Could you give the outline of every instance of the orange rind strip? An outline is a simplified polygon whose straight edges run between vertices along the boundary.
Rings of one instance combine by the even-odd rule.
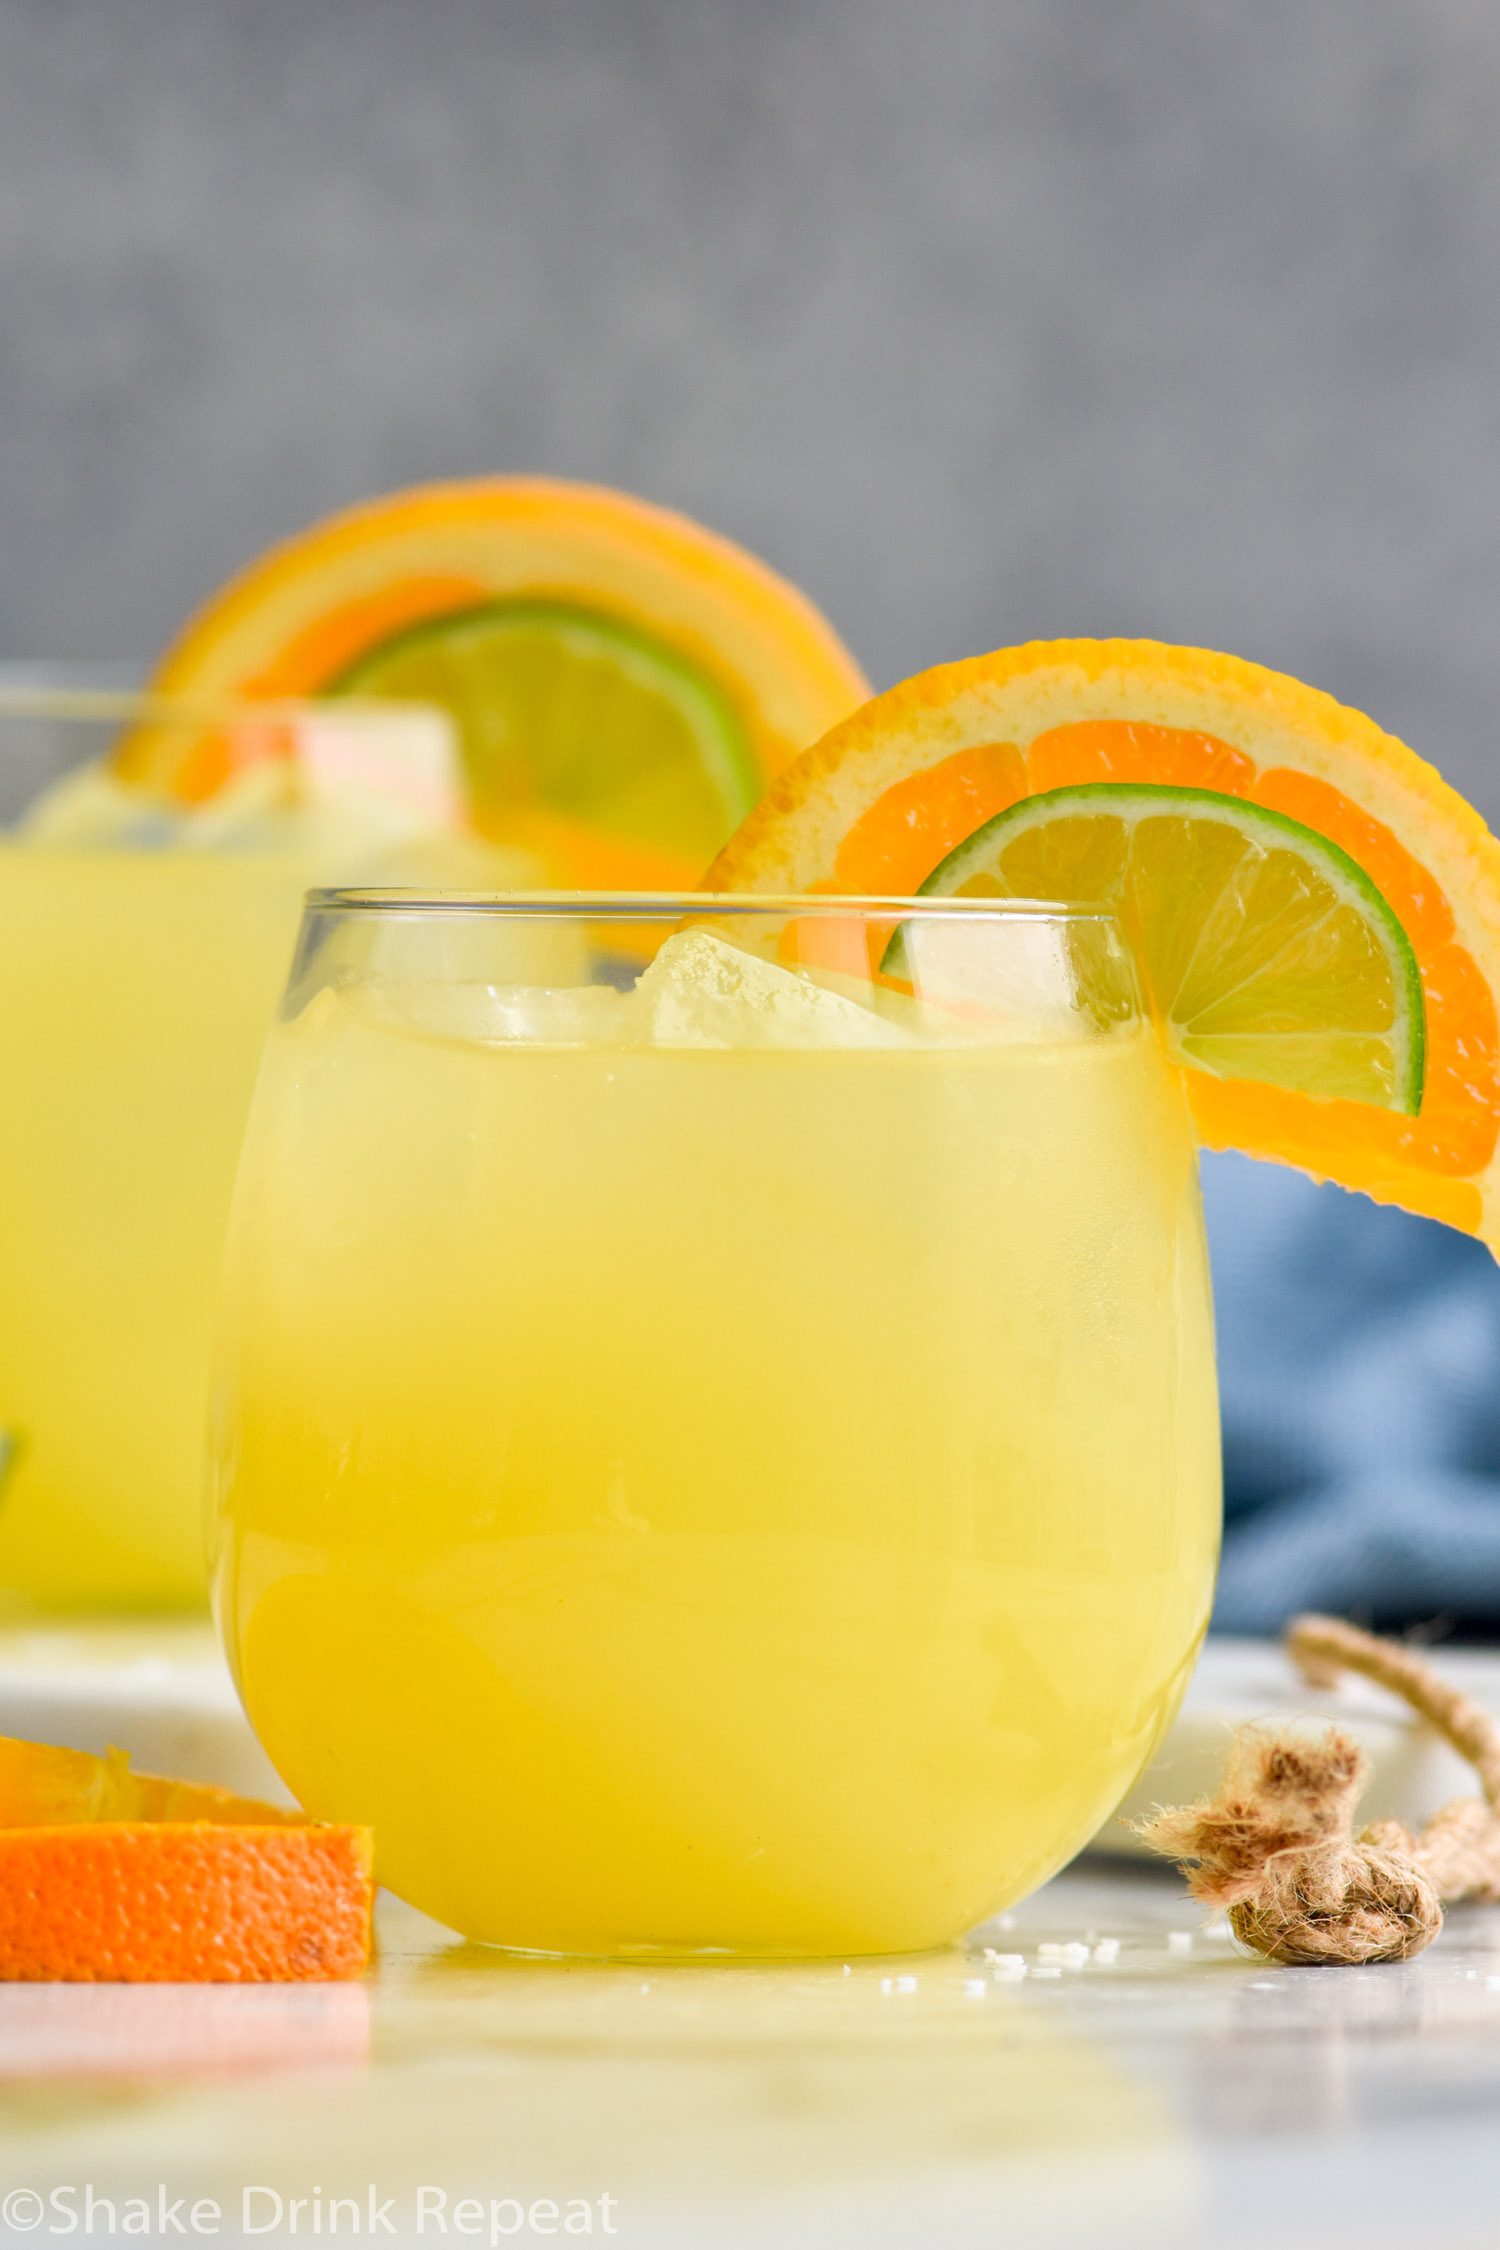
[[[0,1737],[0,1981],[137,1982],[232,1982],[327,1981],[358,1977],[369,1964],[374,1890],[372,1835],[367,1828],[330,1825],[214,1787],[133,1774],[123,1753],[91,1754]]]

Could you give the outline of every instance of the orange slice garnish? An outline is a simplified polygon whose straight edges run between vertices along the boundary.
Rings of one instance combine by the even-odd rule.
[[[746,551],[679,515],[616,492],[538,478],[492,478],[413,489],[348,510],[279,546],[231,582],[192,619],[156,669],[151,690],[208,706],[241,699],[347,696],[439,702],[453,714],[462,751],[475,827],[540,855],[562,880],[639,885],[690,883],[777,772],[869,692],[857,665],[807,598]],[[188,743],[162,728],[141,728],[118,749],[121,777],[190,800],[212,794],[228,776],[223,734]]]
[[[1021,869],[1047,874],[1049,896],[1107,898],[1137,937],[1174,919],[1177,956],[1197,932],[1196,981],[1205,983],[1203,955],[1246,913],[1250,874],[1285,914],[1296,891],[1304,920],[1274,958],[1260,945],[1260,1015],[1235,1022],[1220,980],[1215,1035],[1198,1041],[1216,1067],[1189,1067],[1188,1088],[1202,1141],[1279,1160],[1500,1242],[1500,849],[1476,813],[1421,759],[1366,718],[1301,683],[1228,656],[1143,641],[1034,643],[929,671],[864,705],[782,774],[704,879],[712,890],[895,892],[949,888],[1005,896]],[[1332,1028],[1346,1062],[1358,1041],[1398,1050],[1360,1100],[1319,1095],[1307,1041]],[[1304,1056],[1300,1081],[1275,1061],[1274,1038]],[[1146,983],[1162,1014],[1170,1012],[1148,947]],[[1234,1074],[1234,1038],[1255,1058],[1255,1075]],[[1358,988],[1345,1018],[1319,1022]],[[1150,851],[1132,842],[1149,814]],[[1179,1060],[1192,1058],[1192,1039],[1177,1038]]]

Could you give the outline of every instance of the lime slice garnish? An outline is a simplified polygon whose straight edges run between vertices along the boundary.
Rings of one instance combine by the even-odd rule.
[[[558,601],[520,600],[486,603],[429,619],[387,638],[363,654],[331,683],[326,693],[433,702],[448,708],[456,721],[477,825],[503,833],[507,815],[538,807],[604,833],[675,853],[696,867],[704,866],[758,798],[762,786],[746,730],[727,696],[707,675],[654,637],[607,615]]]
[[[1023,799],[976,830],[921,885],[924,896],[1007,896],[1106,906],[1118,916],[1136,953],[1149,1003],[1175,1059],[1218,1077],[1258,1080],[1325,1099],[1347,1098],[1414,1116],[1421,1105],[1424,1061],[1424,1001],[1416,958],[1406,933],[1382,894],[1352,859],[1324,837],[1286,816],[1226,794],[1168,785],[1103,783],[1064,787]]]

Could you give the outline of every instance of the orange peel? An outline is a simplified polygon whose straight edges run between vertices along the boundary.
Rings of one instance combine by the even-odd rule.
[[[94,1755],[0,1737],[0,1981],[249,1982],[342,1980],[359,1976],[369,1964],[374,1889],[372,1836],[366,1828],[329,1825],[219,1788],[132,1773],[122,1752]]]

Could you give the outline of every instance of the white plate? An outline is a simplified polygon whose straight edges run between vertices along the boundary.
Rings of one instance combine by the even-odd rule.
[[[225,1786],[247,1795],[285,1804],[292,1801],[249,1728],[211,1623],[193,1620],[62,1623],[0,1631],[0,1734],[100,1753],[113,1744],[125,1750],[139,1771]]]
[[[1393,1816],[1416,1828],[1454,1796],[1474,1796],[1479,1788],[1473,1769],[1398,1698],[1361,1679],[1347,1676],[1334,1690],[1305,1688],[1286,1653],[1275,1642],[1210,1637],[1180,1711],[1155,1760],[1117,1813],[1097,1834],[1090,1849],[1115,1854],[1144,1855],[1145,1848],[1123,1823],[1146,1817],[1156,1806],[1179,1804],[1214,1794],[1234,1729],[1250,1721],[1295,1721],[1310,1731],[1334,1721],[1358,1742],[1371,1762],[1372,1774],[1359,1807],[1360,1823]],[[1500,1716],[1500,1652],[1439,1648],[1431,1652],[1436,1669],[1488,1710]]]

